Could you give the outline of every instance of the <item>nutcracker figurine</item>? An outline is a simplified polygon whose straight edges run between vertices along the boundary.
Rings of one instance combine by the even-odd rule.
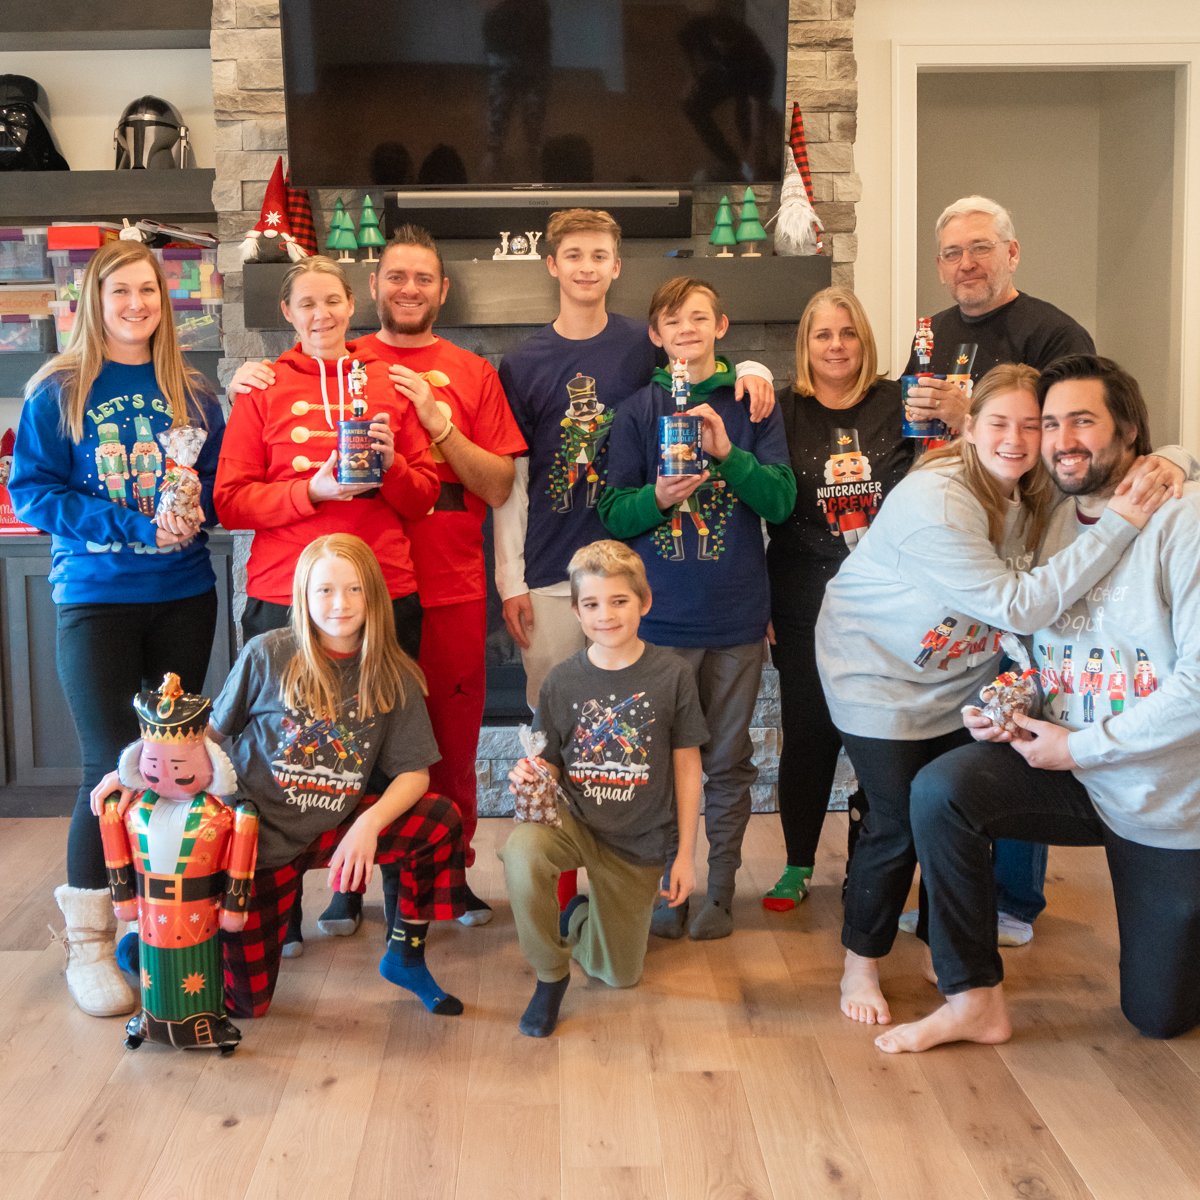
[[[122,817],[116,793],[108,799],[100,820],[109,881],[118,920],[137,920],[142,1010],[126,1024],[126,1046],[136,1048],[144,1039],[185,1048],[219,1048],[224,1055],[234,1051],[242,1035],[225,1013],[219,929],[237,933],[245,924],[255,863],[258,821],[252,805],[239,804],[235,810],[219,798],[236,790],[236,776],[226,753],[205,735],[211,703],[208,698],[184,693],[177,675],[168,673],[158,691],[144,690],[133,700],[143,737],[123,750],[118,770],[123,784],[138,792]]]

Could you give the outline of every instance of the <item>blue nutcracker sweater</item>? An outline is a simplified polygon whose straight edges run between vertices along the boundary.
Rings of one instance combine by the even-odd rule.
[[[57,603],[139,603],[182,599],[207,592],[215,583],[204,532],[185,547],[156,548],[156,528],[151,519],[165,468],[165,456],[156,436],[172,427],[169,405],[161,396],[152,364],[128,365],[107,361],[92,388],[85,407],[83,439],[77,444],[60,432],[60,377],[43,379],[25,402],[15,442],[10,488],[15,511],[25,521],[51,534],[53,600]],[[196,465],[203,487],[201,500],[208,522],[214,521],[212,490],[224,427],[222,409],[210,392],[201,399],[208,435]]]
[[[653,608],[641,622],[640,635],[655,644],[683,647],[719,647],[751,643],[764,637],[770,613],[762,519],[778,524],[792,512],[796,497],[796,485],[779,408],[758,425],[750,421],[748,406],[733,400],[734,373],[727,362],[718,358],[718,374],[730,382],[693,388],[692,404],[707,403],[721,416],[733,448],[725,460],[709,460],[710,479],[689,500],[667,512],[659,511],[654,493],[659,461],[658,419],[675,411],[671,394],[661,383],[653,383],[622,403],[614,420],[610,439],[608,485],[600,500],[601,516],[612,534],[628,541],[644,560],[653,595]]]

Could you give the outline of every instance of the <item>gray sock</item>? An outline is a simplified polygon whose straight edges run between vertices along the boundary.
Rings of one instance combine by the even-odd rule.
[[[733,924],[730,903],[709,897],[692,920],[688,931],[692,940],[712,940],[730,936],[733,931]]]
[[[689,905],[687,901],[676,907],[669,907],[665,899],[660,898],[652,912],[650,931],[653,936],[671,940],[680,939],[684,934]]]

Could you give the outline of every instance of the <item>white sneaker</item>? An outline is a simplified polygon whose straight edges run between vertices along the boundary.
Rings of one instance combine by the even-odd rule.
[[[997,944],[1001,947],[1018,947],[1028,944],[1033,938],[1033,928],[1031,924],[1021,920],[1007,913],[999,912],[997,926]]]

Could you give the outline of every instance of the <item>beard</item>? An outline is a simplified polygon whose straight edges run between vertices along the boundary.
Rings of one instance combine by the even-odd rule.
[[[1111,494],[1124,475],[1128,465],[1118,448],[1112,448],[1099,457],[1093,455],[1084,474],[1079,478],[1065,481],[1059,476],[1056,464],[1051,464],[1051,473],[1058,487],[1064,494],[1074,496],[1078,495]]]
[[[415,315],[405,320],[397,317],[390,306],[379,305],[377,311],[381,327],[389,333],[407,336],[429,333],[440,309],[427,309],[420,315]]]

